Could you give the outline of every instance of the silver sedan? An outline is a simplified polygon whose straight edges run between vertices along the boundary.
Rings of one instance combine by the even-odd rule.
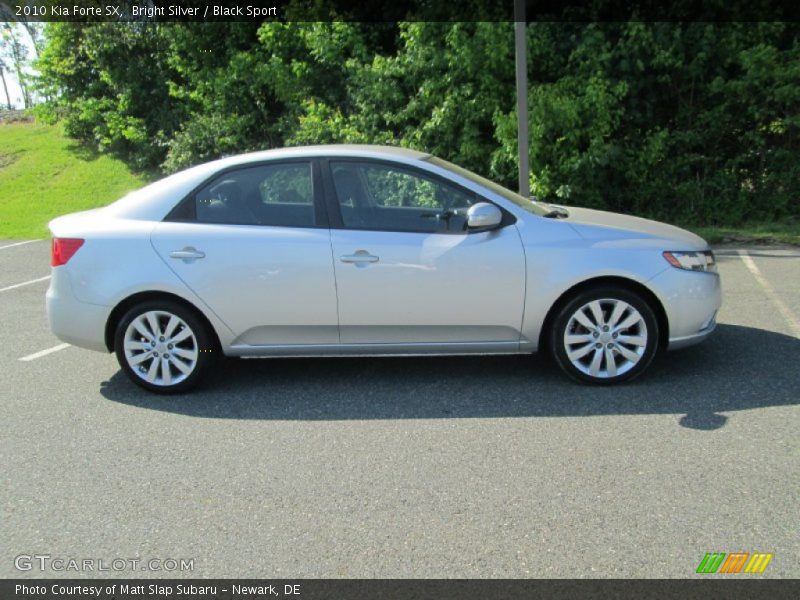
[[[705,240],[676,227],[631,216],[532,201],[451,163],[421,152],[380,146],[319,146],[266,151],[227,158],[188,169],[132,193],[107,207],[63,216],[52,221],[52,279],[47,295],[49,323],[56,336],[73,345],[116,354],[123,371],[137,384],[152,392],[182,392],[194,386],[220,355],[240,357],[529,353],[546,349],[566,374],[581,382],[608,384],[630,379],[645,370],[659,350],[679,348],[703,340],[714,328],[722,294],[714,257]]]

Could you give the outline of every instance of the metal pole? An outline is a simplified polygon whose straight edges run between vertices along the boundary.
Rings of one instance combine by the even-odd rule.
[[[528,128],[527,93],[527,74],[525,0],[514,0],[515,36],[516,78],[517,108],[518,121],[519,193],[526,198],[530,197],[529,179]]]

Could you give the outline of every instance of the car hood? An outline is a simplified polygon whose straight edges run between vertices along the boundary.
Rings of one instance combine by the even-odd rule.
[[[700,237],[690,232],[675,226],[652,220],[610,212],[577,207],[566,207],[570,215],[565,220],[575,229],[578,234],[587,239],[608,240],[639,240],[646,239],[670,241],[676,244],[675,250],[700,250],[708,247],[707,242]]]

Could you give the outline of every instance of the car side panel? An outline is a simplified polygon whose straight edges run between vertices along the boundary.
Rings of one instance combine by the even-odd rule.
[[[527,282],[525,311],[522,332],[521,350],[536,351],[543,325],[549,311],[560,297],[571,288],[583,282],[600,277],[619,277],[644,285],[654,276],[669,267],[660,256],[660,250],[633,250],[627,241],[609,242],[586,240],[576,234],[565,220],[545,219],[531,216],[518,221],[523,240],[527,266]]]
[[[234,338],[232,331],[210,308],[167,267],[154,251],[149,238],[154,223],[144,221],[108,218],[91,221],[62,218],[50,224],[54,235],[64,237],[81,237],[86,241],[67,264],[53,269],[54,278],[48,292],[48,313],[53,329],[75,330],[69,315],[93,314],[99,322],[81,329],[76,335],[68,334],[75,345],[105,350],[104,331],[108,316],[114,307],[130,296],[144,292],[165,292],[182,298],[202,312],[214,328],[223,346],[227,346]]]
[[[164,222],[157,225],[152,235],[152,242],[163,262],[228,325],[235,335],[234,344],[250,346],[292,344],[330,344],[339,342],[336,290],[333,272],[329,230],[325,228],[300,228],[236,225],[220,225]],[[188,247],[201,251],[206,256],[196,260],[175,259],[170,254]]]
[[[49,326],[54,335],[59,339],[75,346],[107,353],[105,342],[105,326],[113,307],[109,306],[80,302],[75,296],[73,292],[66,266],[60,266],[52,269],[52,275],[46,295],[46,304]]]
[[[341,342],[353,344],[374,344],[519,342],[525,289],[525,264],[520,237],[512,225],[498,230],[461,235],[349,230],[341,229],[331,231],[338,294]],[[363,253],[374,255],[375,263],[348,263],[349,256]]]

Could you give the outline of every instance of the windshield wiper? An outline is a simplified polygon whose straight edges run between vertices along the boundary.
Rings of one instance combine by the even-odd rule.
[[[567,210],[560,207],[552,207],[552,210],[544,214],[544,218],[565,218],[569,217],[569,213]]]

